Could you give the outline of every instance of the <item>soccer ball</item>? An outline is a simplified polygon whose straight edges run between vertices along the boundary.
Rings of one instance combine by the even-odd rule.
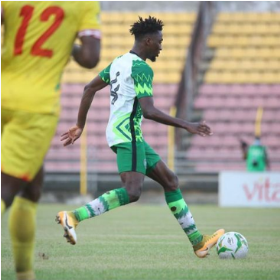
[[[220,259],[237,259],[244,258],[247,256],[248,250],[248,243],[245,237],[241,234],[237,232],[228,232],[221,236],[217,242],[216,247],[217,253]]]

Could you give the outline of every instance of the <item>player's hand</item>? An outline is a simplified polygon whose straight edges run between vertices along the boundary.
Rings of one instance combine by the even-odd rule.
[[[61,137],[60,141],[64,141],[63,144],[65,146],[67,146],[74,143],[81,135],[83,131],[83,129],[78,127],[79,126],[73,126],[66,132],[61,135]]]
[[[213,135],[213,134],[210,128],[206,123],[207,122],[203,121],[199,123],[188,123],[188,126],[186,128],[187,131],[193,134],[197,134],[203,137]]]

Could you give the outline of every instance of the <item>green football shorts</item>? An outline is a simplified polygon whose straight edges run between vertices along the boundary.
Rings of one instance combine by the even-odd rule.
[[[142,142],[138,142],[134,143],[132,142],[122,143],[112,146],[111,148],[117,155],[117,162],[119,174],[120,173],[131,171],[142,173],[145,175],[151,172],[157,163],[157,162],[161,160],[160,156],[144,141]]]

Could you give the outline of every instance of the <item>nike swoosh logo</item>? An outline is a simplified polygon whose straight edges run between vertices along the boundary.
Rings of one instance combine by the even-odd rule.
[[[66,216],[65,223],[68,228],[71,229],[73,228],[68,224],[67,215]]]

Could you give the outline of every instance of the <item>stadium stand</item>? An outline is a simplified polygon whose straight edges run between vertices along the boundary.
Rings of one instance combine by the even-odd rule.
[[[200,79],[201,83],[194,104],[194,108],[200,111],[214,131],[214,135],[206,140],[196,136],[192,137],[186,158],[192,163],[194,170],[198,171],[217,172],[224,170],[245,170],[245,163],[242,158],[239,139],[243,139],[250,144],[254,138],[254,125],[257,109],[260,105],[264,110],[262,125],[262,143],[268,148],[268,152],[271,163],[271,170],[280,170],[280,127],[279,123],[280,117],[280,29],[280,13],[245,13],[235,12],[229,13],[221,12],[217,15],[207,40],[207,47],[201,67],[202,73]]]
[[[155,73],[154,82],[157,83],[178,83],[183,66],[183,61],[185,60],[187,53],[187,47],[189,43],[191,33],[196,14],[194,13],[153,13],[154,16],[157,16],[162,19],[165,24],[164,31],[164,50],[156,63],[152,65]],[[102,31],[103,37],[102,42],[101,59],[96,71],[100,71],[106,67],[114,58],[130,50],[130,49],[133,44],[133,38],[129,32],[130,25],[140,16],[145,17],[150,14],[144,13],[129,13],[105,12],[101,14],[102,22]],[[65,70],[62,82],[71,84],[76,83],[86,83],[92,79],[92,72],[81,68],[73,61],[71,61]]]
[[[79,172],[80,168],[80,145],[76,143],[75,145],[68,147],[63,147],[60,141],[60,135],[71,127],[75,123],[79,105],[84,85],[94,78],[95,75],[104,68],[116,57],[130,50],[133,44],[133,39],[129,32],[129,26],[137,19],[139,15],[144,17],[149,15],[145,13],[120,12],[102,12],[102,31],[103,35],[101,57],[100,63],[96,69],[91,71],[80,68],[74,61],[70,61],[63,75],[61,103],[62,107],[61,117],[56,134],[52,142],[52,145],[45,162],[46,171],[51,173],[56,172]],[[156,106],[166,113],[169,113],[170,108],[174,103],[175,95],[177,91],[177,87],[187,54],[187,47],[190,41],[190,36],[196,16],[195,12],[183,13],[180,12],[176,13],[163,12],[161,13],[153,13],[153,15],[163,20],[165,25],[163,51],[158,59],[156,63],[151,64],[154,71],[154,99]],[[115,156],[108,146],[105,137],[105,132],[109,114],[109,87],[97,93],[90,109],[87,122],[88,166],[88,171],[99,172],[116,172]],[[167,126],[162,125],[148,120],[143,120],[143,129],[145,138],[158,153],[166,160],[167,155]]]

